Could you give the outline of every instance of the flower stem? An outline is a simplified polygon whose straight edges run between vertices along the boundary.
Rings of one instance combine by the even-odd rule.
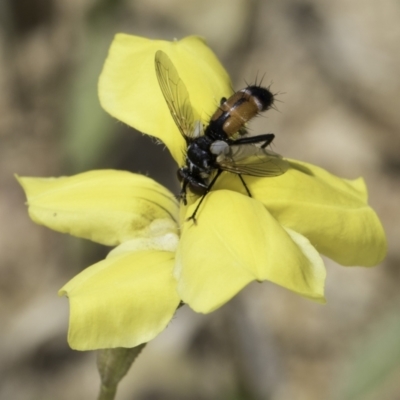
[[[126,374],[134,361],[146,344],[145,343],[133,348],[122,348],[106,349],[98,351],[97,358],[97,365],[101,380],[100,392],[97,400],[111,400],[115,399],[117,388],[120,381]]]

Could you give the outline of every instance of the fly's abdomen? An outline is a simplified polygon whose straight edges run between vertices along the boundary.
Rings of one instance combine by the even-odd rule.
[[[218,109],[211,118],[210,123],[205,132],[215,140],[222,140],[227,137],[230,137],[241,130],[247,122],[261,112],[265,111],[271,107],[274,100],[274,96],[268,89],[257,86],[250,86],[237,92],[228,99],[224,101],[222,101]]]

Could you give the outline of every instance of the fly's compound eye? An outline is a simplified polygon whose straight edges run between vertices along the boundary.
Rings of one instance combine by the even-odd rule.
[[[207,191],[207,189],[202,186],[199,185],[194,182],[190,182],[189,187],[191,192],[196,195],[199,196],[203,196]]]

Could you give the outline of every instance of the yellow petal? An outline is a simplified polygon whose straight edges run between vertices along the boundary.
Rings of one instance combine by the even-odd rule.
[[[122,171],[110,170],[96,170],[69,177],[53,178],[30,178],[22,177],[18,178],[27,196],[30,217],[35,222],[61,232],[88,239],[107,245],[115,245],[136,237],[145,237],[158,236],[169,232],[176,233],[177,228],[178,206],[176,199],[168,190],[151,179],[142,175]]]
[[[272,217],[261,203],[249,197],[230,191],[218,190],[207,195],[197,216],[197,226],[190,221],[185,223],[178,249],[174,274],[178,280],[178,291],[183,301],[187,303],[196,311],[206,313],[214,310],[226,302],[252,280],[269,280],[304,296],[324,302],[323,293],[325,274],[325,269],[322,261],[317,252],[303,236],[291,231],[287,231]],[[189,217],[197,203],[188,208]]]
[[[106,259],[86,269],[70,281],[59,291],[59,295],[67,295],[70,303],[70,319],[68,339],[71,348],[79,350],[91,350],[104,348],[127,347],[133,347],[151,340],[165,329],[177,309],[180,300],[176,292],[176,282],[172,275],[174,260],[174,254],[169,252],[153,251],[144,251],[120,254]]]
[[[148,237],[138,238],[129,240],[121,244],[112,250],[110,252],[107,257],[113,257],[123,253],[127,253],[135,251],[152,250],[166,251],[175,253],[177,249],[179,242],[179,238],[177,234],[173,233],[168,233],[162,236]]]
[[[260,200],[277,220],[284,226],[302,234],[323,254],[343,265],[353,265],[372,266],[378,264],[386,255],[386,240],[384,231],[377,215],[367,204],[367,193],[364,181],[360,178],[353,181],[339,178],[320,168],[309,164],[297,161],[290,161],[291,167],[284,175],[271,178],[257,178],[246,176],[244,178],[254,198]],[[231,174],[223,174],[215,189],[226,188],[245,193],[243,186],[239,179]]]
[[[185,143],[174,122],[161,91],[156,76],[154,59],[156,51],[161,50],[168,55],[176,68],[189,93],[191,104],[204,123],[208,120],[217,108],[222,97],[229,97],[232,91],[229,77],[215,55],[200,37],[190,36],[178,41],[171,42],[158,40],[151,40],[139,37],[122,34],[117,34],[112,44],[99,81],[99,96],[103,108],[113,116],[140,131],[158,138],[166,145],[179,165],[183,165],[183,151]]]

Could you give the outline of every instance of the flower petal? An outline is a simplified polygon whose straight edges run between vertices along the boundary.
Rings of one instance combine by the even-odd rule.
[[[58,231],[85,238],[107,245],[116,245],[127,240],[137,237],[158,236],[168,232],[175,233],[177,229],[178,207],[177,201],[168,190],[151,179],[142,175],[122,171],[110,170],[99,170],[84,173],[69,177],[53,178],[30,178],[22,177],[18,179],[26,193],[28,202],[30,216],[34,222],[41,224]]]
[[[217,108],[222,97],[229,97],[232,92],[230,80],[228,75],[214,54],[200,37],[191,36],[174,42],[152,40],[118,33],[115,37],[99,81],[99,96],[103,108],[113,116],[142,132],[161,139],[168,148],[179,165],[183,164],[183,155],[182,151],[185,147],[185,143],[172,118],[158,83],[155,70],[155,53],[159,50],[164,51],[169,57],[176,68],[190,95],[191,104],[205,123]]]
[[[226,302],[252,280],[269,280],[307,297],[322,301],[325,276],[325,268],[319,255],[306,238],[290,230],[286,231],[266,210],[262,203],[251,198],[231,191],[220,190],[207,195],[198,213],[196,226],[190,221],[184,224],[180,245],[178,249],[174,274],[178,280],[178,291],[183,301],[189,304],[195,311],[206,313],[214,310]],[[188,208],[188,217],[194,210],[195,204]]]
[[[70,320],[68,340],[71,347],[78,350],[91,350],[103,348],[128,347],[133,347],[151,340],[165,329],[175,312],[180,301],[176,291],[176,282],[172,275],[174,260],[174,254],[169,252],[155,251],[143,251],[120,254],[106,259],[86,269],[70,281],[59,291],[59,295],[67,295],[70,303]]]
[[[136,251],[151,250],[158,250],[163,251],[176,252],[179,242],[179,238],[177,234],[173,233],[166,233],[168,234],[147,238],[138,238],[129,240],[121,244],[117,247],[110,251],[107,257],[112,257],[124,253]]]
[[[298,161],[290,161],[291,167],[286,173],[280,176],[271,178],[257,178],[246,176],[245,181],[254,197],[264,203],[273,216],[284,226],[302,234],[323,254],[343,265],[353,265],[372,266],[377,264],[385,257],[387,248],[385,234],[379,219],[374,211],[367,205],[367,193],[364,181],[360,178],[353,181],[339,178],[318,167]],[[239,179],[231,174],[224,174],[217,183],[216,188],[227,188],[245,193],[243,186]]]

